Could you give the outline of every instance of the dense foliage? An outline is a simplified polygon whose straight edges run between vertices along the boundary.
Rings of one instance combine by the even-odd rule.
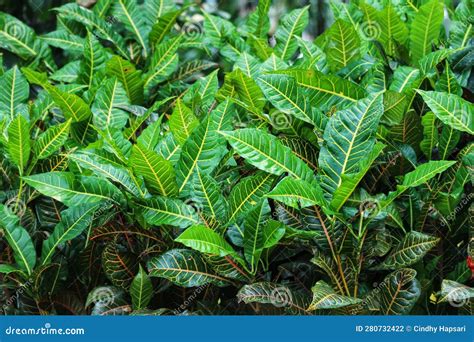
[[[73,2],[54,8],[56,29],[40,34],[10,14],[0,11],[0,43],[4,55],[0,60],[0,258],[2,313],[12,314],[470,314],[474,289],[470,287],[473,251],[468,242],[472,239],[472,206],[474,107],[472,103],[474,87],[473,1],[399,1],[391,0],[331,1],[333,24],[313,41],[307,32],[309,5],[284,13],[277,23],[269,20],[270,0],[261,0],[248,17],[235,19],[205,3],[146,0],[101,0],[81,6]]]

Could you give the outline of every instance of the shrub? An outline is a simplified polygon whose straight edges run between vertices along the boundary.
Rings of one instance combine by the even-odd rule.
[[[6,55],[0,64],[0,209],[2,290],[0,296],[4,313],[11,314],[401,314],[466,313],[474,290],[467,286],[473,267],[469,246],[473,151],[473,88],[472,1],[462,1],[455,8],[440,1],[375,1],[331,2],[335,22],[312,42],[303,35],[309,19],[309,7],[296,8],[283,15],[274,31],[269,20],[270,1],[262,0],[248,18],[233,21],[220,12],[187,1],[181,6],[172,1],[101,0],[87,8],[71,2],[53,9],[57,19],[55,30],[39,35],[23,22],[6,13],[0,13],[0,40]]]

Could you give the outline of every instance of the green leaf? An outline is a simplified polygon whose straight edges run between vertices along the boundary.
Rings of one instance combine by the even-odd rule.
[[[173,249],[157,257],[155,257],[148,262],[148,268],[150,277],[158,277],[167,279],[180,286],[187,287],[195,287],[205,285],[210,283],[218,285],[224,285],[228,282],[226,279],[213,273],[202,256],[197,251],[182,249]]]
[[[2,12],[0,15],[0,39],[2,42],[2,47],[24,59],[30,59],[38,55],[37,46],[35,43],[36,36],[33,30],[21,21],[12,16]]]
[[[249,129],[242,129],[230,132],[228,131],[220,132],[228,141],[238,154],[247,160],[252,165],[262,170],[279,176],[285,172],[297,179],[312,181],[314,177],[313,171],[287,147],[282,144],[276,137],[258,129]]]
[[[328,40],[324,49],[329,63],[334,71],[338,71],[352,62],[358,59],[360,54],[359,49],[360,45],[360,41],[357,33],[352,25],[340,19],[335,22],[325,34],[327,34]]]
[[[49,263],[57,247],[68,241],[73,239],[79,235],[93,223],[94,213],[98,210],[99,205],[95,203],[93,204],[79,205],[69,208],[61,213],[61,221],[57,224],[52,233],[43,243],[41,261],[43,266]]]
[[[271,5],[271,0],[260,0],[257,5],[256,12],[255,12],[258,18],[256,22],[255,29],[255,35],[259,37],[266,34],[269,29],[269,25],[270,26],[268,13],[270,9]]]
[[[273,190],[265,196],[281,202],[289,206],[297,209],[315,205],[322,206],[325,202],[322,190],[318,185],[313,185],[302,180],[289,177],[286,177],[277,184]]]
[[[415,16],[411,25],[410,38],[410,45],[411,57],[413,64],[417,64],[421,58],[431,52],[432,46],[438,38],[440,31],[440,27],[443,20],[443,4],[437,0],[431,0],[420,7]]]
[[[51,127],[46,131],[39,136],[35,142],[33,146],[34,153],[35,157],[39,160],[47,158],[60,149],[68,139],[71,124],[71,120],[68,120],[67,122],[57,125]]]
[[[128,58],[127,48],[123,38],[104,20],[95,13],[74,3],[70,3],[55,9],[60,15],[67,19],[73,20],[82,23],[91,31],[93,31],[102,38],[112,42],[123,57]]]
[[[136,69],[136,67],[130,62],[123,59],[118,56],[113,56],[107,63],[106,67],[107,73],[111,76],[115,76],[122,84],[132,104],[141,104],[144,98],[143,89],[142,72]]]
[[[226,147],[225,140],[217,131],[219,123],[219,117],[217,116],[220,112],[213,111],[203,121],[199,126],[195,128],[183,145],[180,157],[176,167],[177,178],[179,186],[180,193],[187,188],[188,183],[192,182],[192,177],[198,167],[202,172],[211,173],[227,151]]]
[[[447,49],[443,49],[436,51],[428,54],[419,60],[419,66],[422,74],[428,77],[432,77],[437,74],[436,66],[449,56],[451,53],[451,51]]]
[[[284,224],[278,221],[269,219],[263,229],[263,248],[270,248],[274,246],[282,239],[286,232],[286,228]]]
[[[36,252],[32,241],[27,231],[19,224],[19,220],[7,207],[0,203],[0,225],[7,241],[13,251],[13,255],[19,268],[24,271],[30,276],[36,263]]]
[[[302,8],[294,10],[283,16],[275,34],[276,43],[275,50],[278,56],[285,60],[289,60],[295,53],[298,47],[297,41],[294,38],[294,36],[300,36],[305,28],[308,24],[308,19],[309,15],[308,12],[309,6],[307,6]]]
[[[385,259],[381,264],[377,265],[374,269],[381,270],[386,270],[397,269],[409,266],[421,260],[428,251],[437,245],[439,238],[438,238],[415,231],[410,231],[403,239]]]
[[[417,167],[414,171],[410,172],[404,176],[402,186],[411,187],[416,187],[426,182],[432,178],[439,173],[443,172],[456,163],[455,161],[430,161]]]
[[[404,114],[401,122],[391,127],[387,137],[392,144],[394,143],[400,146],[407,145],[411,146],[417,154],[419,150],[419,146],[422,139],[422,132],[423,130],[421,124],[420,116],[413,111],[409,111]]]
[[[152,27],[149,36],[150,46],[154,46],[157,44],[161,43],[172,28],[175,25],[176,21],[181,14],[183,10],[176,10],[178,11],[173,11],[165,13],[159,17]]]
[[[58,82],[67,83],[73,83],[78,81],[78,79],[81,67],[81,61],[74,61],[65,65],[65,66],[58,70],[53,73],[50,77],[50,79]]]
[[[397,48],[397,43],[403,45],[408,38],[408,31],[404,22],[400,18],[397,12],[391,4],[389,3],[377,16],[380,27],[380,40],[390,55],[395,55]]]
[[[147,307],[153,296],[153,286],[149,277],[140,265],[139,271],[132,281],[130,289],[130,294],[132,299],[132,303],[134,310],[139,310]]]
[[[204,31],[206,35],[206,40],[208,40],[211,44],[217,48],[221,47],[223,44],[223,37],[230,32],[236,29],[235,28],[232,23],[218,16],[210,14],[206,11],[201,11],[205,18],[204,23]]]
[[[147,40],[147,35],[148,31],[145,25],[145,19],[138,6],[135,0],[117,0],[114,4],[113,11],[114,15],[116,15],[119,21],[124,24],[127,30],[131,32],[135,37],[142,48],[142,52],[144,57],[146,58],[148,53],[147,52],[148,45]]]
[[[114,77],[103,82],[97,92],[91,109],[94,116],[94,125],[98,127],[107,127],[120,129],[124,128],[128,121],[129,117],[128,113],[120,108],[131,104],[121,83]]]
[[[452,166],[457,162],[455,161],[430,161],[418,166],[412,171],[408,173],[404,176],[402,184],[397,186],[396,190],[389,193],[385,200],[382,201],[380,206],[378,209],[379,211],[388,207],[393,201],[407,190],[407,189],[419,186],[426,182],[438,174],[443,172]]]
[[[156,196],[149,199],[147,199],[142,203],[137,203],[138,208],[141,210],[143,217],[149,224],[156,225],[170,225],[185,228],[191,225],[198,223],[198,218],[193,208],[179,200],[163,197]]]
[[[428,160],[432,159],[432,154],[434,149],[438,142],[438,127],[436,124],[436,116],[431,112],[427,112],[422,118],[423,132],[424,138],[420,143],[420,147],[422,151],[428,159]]]
[[[389,88],[391,90],[399,93],[403,93],[407,94],[411,96],[413,89],[418,87],[421,81],[420,74],[420,70],[418,69],[407,66],[400,66],[395,70],[392,81]]]
[[[155,149],[159,153],[167,160],[171,161],[175,165],[179,160],[182,148],[177,142],[172,133],[168,133],[158,144]]]
[[[189,108],[178,98],[174,110],[169,120],[170,130],[178,143],[182,146],[194,129],[199,125],[199,121]]]
[[[270,190],[271,185],[275,179],[273,175],[262,172],[245,178],[234,187],[229,195],[230,214],[229,222],[233,222],[243,216],[260,202],[259,200]]]
[[[330,286],[322,280],[319,280],[311,289],[313,294],[313,298],[311,303],[307,309],[311,311],[322,309],[334,309],[360,303],[362,300],[357,298],[353,298],[345,296],[339,294]]]
[[[268,203],[268,200],[264,199],[254,208],[250,210],[244,220],[244,232],[243,236],[244,252],[245,259],[251,266],[251,272],[255,274],[264,246],[264,227],[269,217],[271,209]]]
[[[420,296],[421,290],[419,282],[416,278],[416,271],[408,268],[403,268],[389,274],[376,289],[372,290],[364,300],[363,305],[373,312],[378,312],[384,315],[401,315],[410,313],[410,312]]]
[[[214,255],[223,257],[229,255],[236,256],[236,253],[230,244],[221,236],[213,230],[202,225],[195,225],[188,228],[174,241],[181,243],[186,246],[196,250],[202,253]]]
[[[174,9],[175,5],[174,0],[145,0],[143,9],[146,21],[150,26],[154,23],[161,17]]]
[[[162,138],[160,134],[162,129],[162,122],[163,116],[160,116],[156,121],[149,124],[140,134],[137,140],[137,144],[142,146],[148,150],[154,150],[158,143]]]
[[[102,253],[101,261],[104,272],[113,285],[129,290],[131,284],[137,269],[137,262],[135,256],[127,250],[125,250],[113,241],[108,243],[107,244]]]
[[[84,43],[84,38],[76,35],[64,29],[58,29],[58,30],[46,33],[38,38],[42,40],[51,46],[62,49],[66,51],[81,52],[83,51]]]
[[[160,195],[173,197],[178,194],[178,186],[176,182],[175,173],[173,166],[169,161],[165,159],[155,152],[146,149],[139,144],[133,146],[130,162],[136,174],[143,177],[148,187],[156,193]]]
[[[440,159],[444,160],[448,158],[451,153],[458,143],[461,136],[461,132],[455,129],[450,126],[445,125],[442,129],[441,134],[439,138],[439,151]]]
[[[406,107],[408,106],[408,102],[407,95],[399,93],[395,91],[390,90],[386,90],[384,94],[384,113],[381,119],[381,122],[390,125],[395,125],[400,123],[403,118],[406,111]]]
[[[51,96],[53,100],[60,108],[67,119],[72,119],[73,122],[79,122],[88,119],[92,114],[91,110],[84,100],[77,95],[60,90],[58,87],[53,86],[49,83],[44,75],[27,68],[23,68],[22,70],[30,83],[37,84],[44,88]]]
[[[20,174],[22,174],[29,159],[31,150],[29,132],[29,123],[23,116],[19,115],[11,121],[8,130],[8,151],[10,156],[13,161],[18,167]]]
[[[450,94],[442,92],[428,91],[416,90],[423,98],[426,103],[434,113],[438,119],[442,121],[445,124],[457,130],[468,133],[472,135],[474,134],[474,105],[454,94]]]
[[[160,44],[158,44],[152,57],[151,61],[150,70],[146,77],[144,85],[146,91],[150,91],[151,88],[163,81],[175,71],[178,65],[179,57],[177,53],[178,48],[182,40],[182,36],[178,36],[178,37],[168,40]]]
[[[338,212],[350,196],[356,189],[358,185],[382,151],[385,147],[385,145],[380,143],[376,143],[371,151],[359,161],[358,170],[356,173],[350,174],[345,174],[341,176],[342,181],[339,187],[334,191],[330,206]]]
[[[295,79],[289,77],[285,77],[281,75],[264,75],[259,78],[259,84],[268,100],[280,111],[293,115],[298,119],[305,121],[321,129],[324,129],[327,119],[325,115],[315,108],[312,108],[307,97],[306,97],[301,88],[297,87],[297,83]]]
[[[88,32],[82,51],[83,51],[84,58],[81,61],[81,68],[80,72],[79,79],[90,88],[96,80],[104,76],[99,72],[105,69],[105,64],[108,58],[104,48],[102,46],[97,38],[90,32]]]
[[[205,256],[206,261],[212,269],[216,274],[229,279],[232,279],[244,282],[249,281],[250,277],[245,270],[241,269],[232,259],[232,258],[228,256],[224,257],[214,256]]]
[[[239,69],[235,69],[232,73],[228,74],[229,79],[231,80],[239,97],[243,104],[247,107],[249,111],[254,112],[258,115],[262,110],[265,103],[265,98],[261,90],[254,79],[248,76],[243,72]]]
[[[0,274],[9,275],[7,274],[14,273],[18,273],[23,274],[26,278],[26,275],[24,275],[22,270],[15,266],[7,264],[0,264]]]
[[[277,71],[275,72],[289,75],[295,77],[299,86],[305,89],[309,98],[311,105],[322,110],[328,110],[335,106],[340,109],[344,108],[355,103],[359,100],[367,96],[367,92],[362,87],[357,84],[334,75],[326,75],[315,70],[307,70],[289,69],[291,70]]]
[[[75,206],[79,203],[84,204],[94,203],[102,201],[119,202],[122,198],[120,191],[107,181],[101,178],[81,176],[76,180],[73,173],[66,172],[50,172],[48,173],[38,174],[23,178],[28,184],[44,195],[51,197],[63,203],[68,206]]]
[[[383,113],[382,95],[378,93],[358,102],[352,106],[344,110],[339,111],[330,118],[324,132],[324,142],[319,155],[319,164],[321,172],[322,187],[331,194],[335,192],[337,188],[341,186],[343,176],[359,172],[359,162],[362,157],[372,151],[375,144],[375,135],[379,121]]]
[[[0,111],[8,115],[12,119],[21,112],[24,112],[23,105],[28,99],[29,95],[29,86],[27,81],[20,71],[17,66],[15,66],[0,76],[0,83],[2,86],[0,89]]]
[[[130,171],[118,163],[108,155],[95,153],[94,151],[83,150],[80,152],[76,152],[68,155],[69,159],[74,161],[82,167],[92,171],[96,174],[110,179],[112,181],[122,185],[125,189],[137,197],[144,197],[144,192]]]
[[[221,187],[216,180],[206,173],[204,173],[198,168],[197,168],[193,178],[191,192],[190,190],[190,195],[193,200],[201,209],[203,213],[210,217],[218,220],[222,224],[227,223],[229,214],[229,207],[227,202],[221,191]]]

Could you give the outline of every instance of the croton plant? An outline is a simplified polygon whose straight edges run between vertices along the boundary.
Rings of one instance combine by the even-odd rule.
[[[472,187],[473,178],[474,88],[473,1],[403,0],[330,1],[333,17],[328,28],[314,39],[307,32],[311,6],[295,8],[275,18],[270,0],[260,0],[247,18],[233,18],[210,4],[190,1],[126,0],[101,0],[83,5],[73,2],[52,9],[57,23],[51,32],[37,32],[4,9],[0,14],[0,160],[0,301],[2,314],[130,314],[134,315],[311,314],[470,314],[473,308]]]

